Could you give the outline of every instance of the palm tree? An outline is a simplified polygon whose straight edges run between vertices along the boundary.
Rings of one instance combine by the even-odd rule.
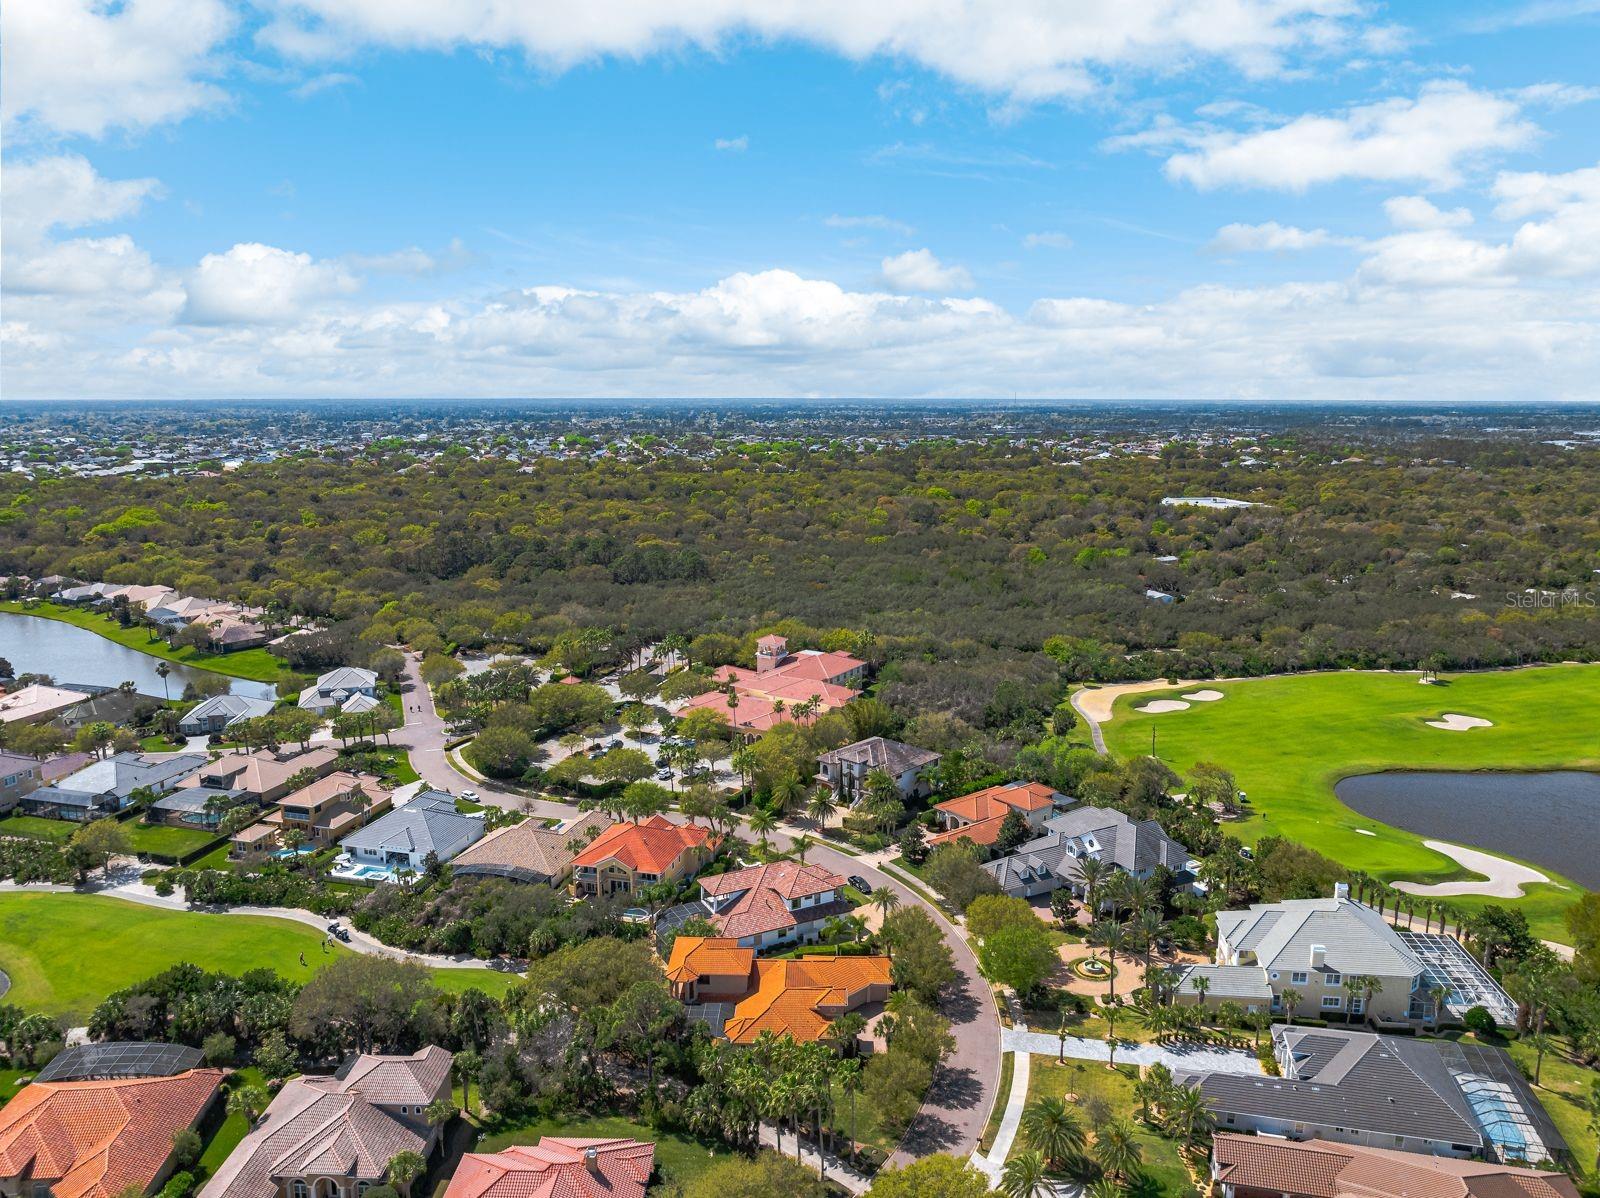
[[[887,885],[883,885],[874,890],[869,902],[880,911],[881,915],[885,919],[895,911],[901,904],[901,899],[898,893]]]
[[[754,750],[748,747],[741,747],[733,750],[730,756],[730,765],[739,777],[741,794],[747,790],[750,776],[757,764],[757,758]]]
[[[1288,1025],[1293,1027],[1295,1010],[1303,999],[1302,993],[1291,987],[1283,990],[1280,995],[1281,1004],[1285,1011]]]
[[[170,701],[170,691],[168,682],[168,678],[171,672],[171,667],[166,661],[160,661],[155,668],[155,671],[162,680],[164,691],[164,699]]]
[[[1126,1194],[1125,1188],[1112,1179],[1103,1176],[1096,1179],[1087,1186],[1084,1192],[1087,1198],[1125,1198]]]
[[[850,1120],[851,1160],[855,1160],[857,1149],[856,1128],[856,1097],[862,1089],[862,1065],[858,1057],[839,1061],[835,1068],[835,1072],[838,1083],[850,1099]]]
[[[1210,987],[1210,979],[1204,975],[1194,976],[1191,983],[1192,987],[1198,998],[1198,1006],[1201,1012],[1205,1012],[1205,1000]],[[1204,1013],[1200,1018],[1204,1019]]]
[[[1196,1089],[1186,1086],[1179,1087],[1169,1096],[1165,1106],[1163,1125],[1187,1147],[1192,1147],[1204,1139],[1214,1127],[1214,1118],[1202,1094]]]
[[[1053,1188],[1047,1177],[1044,1157],[1038,1151],[1026,1151],[1013,1155],[1005,1164],[1000,1181],[999,1190],[1007,1198],[1046,1198],[1053,1193]]]
[[[1135,931],[1143,948],[1144,967],[1143,980],[1145,986],[1149,986],[1155,945],[1168,927],[1158,911],[1152,908],[1147,908],[1139,913],[1134,923]]]
[[[778,810],[786,815],[798,805],[805,794],[805,785],[794,770],[786,770],[773,781],[770,790],[770,796],[773,803]]]
[[[807,834],[802,834],[793,841],[792,849],[801,865],[805,863],[805,858],[814,843],[811,837]]]
[[[1136,1082],[1133,1089],[1134,1095],[1141,1103],[1141,1117],[1148,1121],[1152,1106],[1161,1106],[1166,1103],[1173,1087],[1172,1075],[1167,1066],[1159,1062],[1149,1067]]]
[[[426,1171],[427,1164],[425,1158],[415,1151],[406,1150],[397,1153],[389,1159],[386,1171],[387,1179],[400,1190],[403,1195],[409,1196],[410,1188],[414,1181]]]
[[[247,1124],[253,1125],[256,1119],[265,1108],[270,1100],[265,1090],[258,1086],[249,1085],[237,1088],[229,1094],[226,1105],[226,1113],[241,1115]]]
[[[1042,1154],[1050,1168],[1061,1169],[1068,1158],[1081,1154],[1086,1144],[1085,1133],[1076,1119],[1068,1110],[1062,1099],[1046,1096],[1026,1107],[1022,1113],[1020,1126],[1028,1146]]]
[[[768,849],[768,836],[777,826],[777,817],[771,810],[761,807],[757,807],[748,818],[749,827],[758,835],[760,848],[764,854]]]
[[[1089,941],[1106,949],[1108,972],[1108,1000],[1115,1000],[1115,956],[1125,947],[1126,935],[1123,925],[1113,920],[1097,920],[1089,929]]]
[[[806,807],[806,814],[812,818],[819,828],[823,827],[838,809],[838,805],[831,787],[819,786],[812,791]]]
[[[1096,1134],[1093,1147],[1093,1157],[1105,1172],[1117,1180],[1125,1182],[1138,1170],[1143,1156],[1133,1128],[1124,1118],[1112,1118]]]
[[[1101,888],[1109,876],[1110,868],[1105,862],[1098,858],[1088,857],[1077,862],[1086,902],[1091,920],[1097,919],[1099,915],[1099,901]]]
[[[1115,1054],[1117,1043],[1115,1032],[1116,1021],[1120,1014],[1121,1005],[1119,1000],[1113,998],[1102,1008],[1102,1013],[1107,1025],[1108,1068],[1115,1069]]]

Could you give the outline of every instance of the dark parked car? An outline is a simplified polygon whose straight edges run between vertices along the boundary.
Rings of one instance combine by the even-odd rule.
[[[852,875],[847,880],[850,885],[864,895],[870,896],[873,892],[874,887],[859,875]]]

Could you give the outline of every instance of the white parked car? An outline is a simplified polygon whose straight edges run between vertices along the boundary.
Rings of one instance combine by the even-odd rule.
[[[463,790],[458,797],[469,802],[473,801],[477,801],[479,797],[476,791],[470,790]]]

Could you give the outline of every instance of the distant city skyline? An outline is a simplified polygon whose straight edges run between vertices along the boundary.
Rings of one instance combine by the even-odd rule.
[[[1022,0],[991,3],[645,3],[587,6],[410,0],[12,0],[3,9],[4,230],[0,389],[6,398],[195,397],[719,397],[1515,401],[1600,400],[1600,4],[1593,0],[1379,6],[1347,0],[1139,0],[1101,6]]]

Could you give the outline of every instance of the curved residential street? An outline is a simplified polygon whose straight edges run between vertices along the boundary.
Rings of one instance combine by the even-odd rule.
[[[977,960],[964,935],[944,914],[906,885],[862,859],[816,842],[806,858],[846,876],[861,875],[875,888],[888,887],[899,896],[903,905],[920,905],[934,919],[952,953],[959,977],[940,1007],[950,1022],[955,1049],[937,1069],[927,1097],[891,1162],[899,1166],[936,1151],[965,1157],[977,1148],[997,1095],[1001,1057],[1001,1026],[989,985],[979,972]],[[408,749],[413,766],[427,784],[456,793],[471,788],[485,804],[566,819],[581,813],[577,806],[548,800],[532,800],[498,789],[456,769],[445,750],[449,733],[418,673],[418,660],[409,654],[403,703],[405,723],[391,738]],[[781,832],[768,839],[787,848],[793,837]]]

